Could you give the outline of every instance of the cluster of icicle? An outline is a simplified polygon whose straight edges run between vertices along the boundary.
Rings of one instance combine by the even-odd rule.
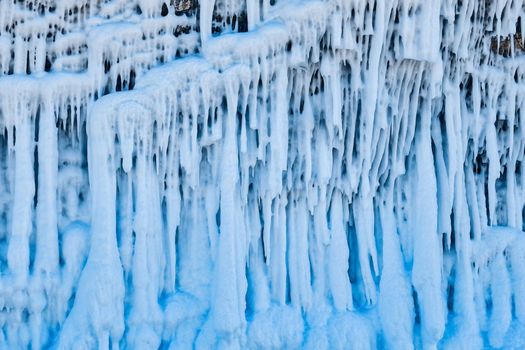
[[[154,0],[28,0],[22,1],[0,0],[0,193],[0,348],[117,349],[303,348],[316,349],[410,349],[502,347],[510,342],[525,319],[525,242],[522,231],[525,200],[525,56],[511,44],[511,56],[504,57],[491,47],[525,27],[524,0],[409,0],[199,1],[198,16],[174,16],[172,4]],[[225,28],[246,13],[248,33],[211,34],[215,12],[220,11]],[[180,36],[179,28],[192,28]]]

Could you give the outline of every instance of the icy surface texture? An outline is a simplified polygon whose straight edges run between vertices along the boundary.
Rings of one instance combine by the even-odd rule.
[[[0,0],[0,349],[50,348],[65,349],[297,349],[474,349],[525,346],[525,242],[523,230],[525,199],[525,53],[522,31],[525,25],[524,0],[275,0],[105,0]]]

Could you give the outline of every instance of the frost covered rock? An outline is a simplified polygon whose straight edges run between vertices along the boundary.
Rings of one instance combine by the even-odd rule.
[[[524,234],[525,184],[525,55],[524,46],[525,4],[524,0],[347,0],[240,1],[94,0],[0,0],[0,209],[0,348],[165,349],[194,348],[457,349],[499,348],[525,345],[525,246]]]

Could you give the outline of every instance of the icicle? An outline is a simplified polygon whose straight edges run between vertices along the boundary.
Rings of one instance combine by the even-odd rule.
[[[491,282],[491,294],[493,306],[490,317],[489,338],[490,345],[496,348],[503,346],[504,337],[510,324],[512,316],[511,295],[511,287],[504,254],[499,252],[492,265],[491,273],[492,277]]]
[[[271,235],[271,243],[272,255],[268,258],[270,262],[270,278],[272,289],[272,297],[273,301],[281,305],[286,304],[287,282],[287,247],[287,215],[286,208],[287,202],[286,198],[283,198],[275,203],[275,213],[271,222],[266,225],[272,228]]]
[[[161,289],[161,272],[163,268],[163,256],[162,251],[160,210],[158,189],[155,182],[155,178],[151,161],[146,155],[150,150],[147,139],[143,138],[144,148],[138,151],[136,172],[137,178],[136,188],[137,196],[137,205],[134,223],[134,231],[136,236],[134,248],[132,275],[133,287],[133,306],[127,321],[129,329],[126,342],[131,346],[139,348],[145,346],[155,348],[159,348],[161,340],[159,335],[161,330],[162,315],[158,300]],[[144,125],[144,132],[151,134],[151,128]]]
[[[376,286],[373,277],[370,264],[370,259],[374,260],[372,248],[370,246],[370,238],[374,238],[374,215],[372,205],[368,200],[358,195],[353,202],[353,210],[354,220],[356,227],[356,232],[358,243],[359,264],[361,269],[365,290],[365,295],[368,303],[373,305],[376,301]],[[377,268],[375,266],[373,270],[377,272]]]
[[[416,196],[414,206],[414,257],[412,271],[412,282],[417,293],[421,320],[422,339],[424,346],[434,347],[442,336],[445,328],[445,313],[441,282],[442,257],[441,246],[437,230],[437,213],[436,180],[431,147],[430,128],[430,111],[428,106],[421,119],[419,136],[416,140],[416,164],[417,182],[415,186]]]
[[[259,21],[260,13],[259,15],[260,8],[259,1],[253,0],[247,0],[246,4],[247,10],[247,14],[248,28],[249,30],[253,30],[255,28]]]
[[[334,305],[337,310],[341,311],[353,308],[352,291],[348,273],[348,259],[349,255],[348,244],[343,219],[341,194],[337,191],[333,194],[331,214],[332,224],[332,236],[328,252],[329,260],[328,264],[330,269],[329,275],[332,297],[333,295]]]
[[[47,97],[41,107],[40,114],[39,132],[38,141],[38,162],[39,166],[38,183],[38,196],[36,212],[37,227],[36,238],[37,243],[36,247],[35,270],[46,274],[48,278],[56,275],[59,262],[59,247],[57,227],[57,194],[56,194],[58,170],[58,140],[52,96],[45,96]]]
[[[115,168],[113,163],[114,147],[108,140],[114,141],[112,130],[108,125],[111,119],[107,112],[113,107],[109,104],[92,109],[88,125],[88,135],[91,140],[88,151],[88,157],[92,165],[89,170],[90,183],[92,187],[93,213],[91,227],[91,245],[87,262],[80,277],[74,305],[64,324],[58,344],[59,349],[66,349],[76,346],[85,346],[89,344],[97,344],[100,349],[108,349],[110,340],[116,348],[124,332],[124,288],[123,273],[118,251],[116,237],[116,187]],[[94,159],[104,154],[103,162],[98,162]]]
[[[398,348],[413,349],[414,308],[412,298],[411,287],[403,265],[403,258],[396,230],[396,222],[393,209],[392,192],[387,192],[387,196],[380,207],[380,214],[383,239],[383,267],[379,287],[379,296],[378,305],[381,322],[388,346],[394,348]]]
[[[287,261],[290,283],[290,296],[292,305],[296,307],[301,307],[307,310],[310,306],[311,300],[311,284],[310,263],[308,255],[308,229],[307,216],[303,215],[306,210],[306,204],[303,198],[298,198],[289,204],[287,213],[288,243],[289,248],[287,256]]]
[[[35,191],[35,187],[33,174],[33,144],[31,119],[26,111],[22,110],[21,120],[17,123],[15,149],[15,167],[16,167],[14,196],[12,226],[7,255],[7,259],[10,272],[14,275],[16,283],[20,288],[28,281],[30,257],[29,241],[32,230],[32,224],[33,198]]]
[[[215,2],[215,0],[205,0],[200,3],[200,33],[201,43],[204,45],[208,40],[211,35],[212,31],[212,19]]]
[[[220,198],[220,231],[216,264],[214,288],[214,300],[212,304],[213,319],[216,331],[227,333],[234,332],[242,326],[243,321],[241,317],[243,310],[239,308],[238,300],[245,297],[239,294],[240,281],[238,280],[236,268],[243,268],[237,264],[236,258],[239,253],[237,242],[241,234],[238,230],[238,224],[235,213],[238,209],[237,197],[238,193],[238,175],[237,142],[236,138],[237,130],[236,119],[239,86],[235,76],[232,71],[232,77],[227,76],[226,92],[228,108],[225,124],[225,136],[222,153],[222,160],[220,184],[221,193]]]
[[[179,189],[179,176],[178,171],[179,167],[178,158],[173,157],[176,153],[173,149],[168,158],[169,169],[167,181],[167,192],[166,196],[167,208],[167,231],[168,238],[167,242],[168,248],[168,266],[167,291],[174,291],[176,286],[176,273],[177,269],[176,260],[176,235],[180,222],[180,201],[181,201]]]

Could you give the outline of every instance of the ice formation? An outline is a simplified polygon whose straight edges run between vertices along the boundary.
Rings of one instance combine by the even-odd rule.
[[[0,0],[0,247],[0,349],[190,349],[294,349],[471,349],[525,346],[525,234],[525,45],[522,35],[525,19],[525,0],[216,0]]]

